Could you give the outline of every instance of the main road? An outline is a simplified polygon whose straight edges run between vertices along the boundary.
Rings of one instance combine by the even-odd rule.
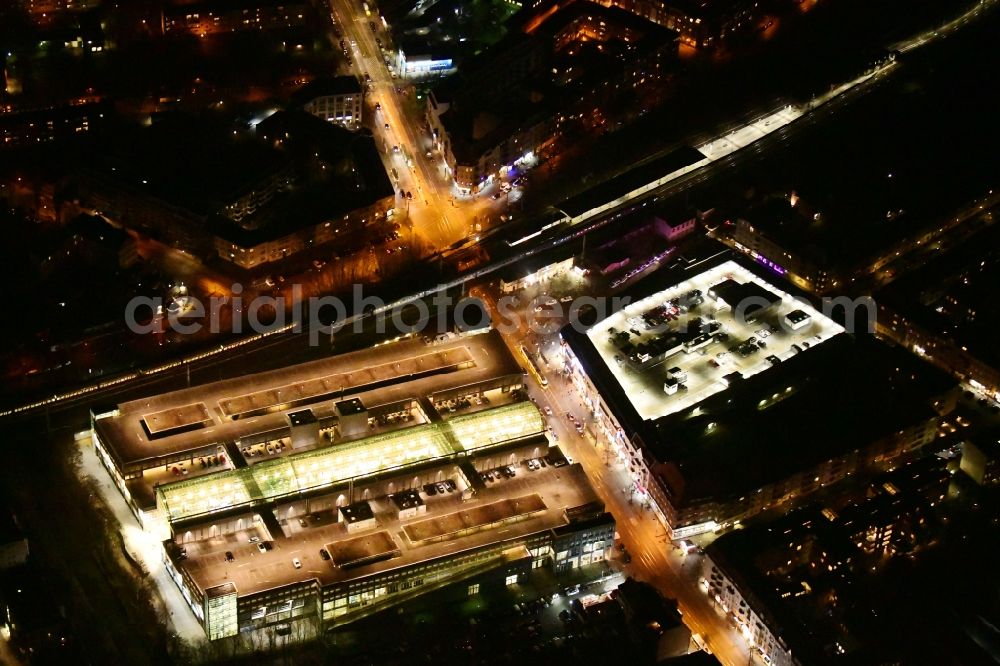
[[[374,11],[368,16],[356,0],[329,0],[334,21],[341,29],[352,59],[354,69],[368,88],[367,97],[372,106],[379,105],[372,122],[373,130],[384,156],[388,172],[398,175],[398,191],[411,193],[412,198],[401,199],[400,206],[406,211],[415,233],[426,239],[432,248],[442,249],[470,234],[473,213],[471,207],[456,202],[442,160],[433,153],[427,158],[430,141],[423,133],[421,120],[412,110],[413,101],[406,97],[412,93],[408,86],[402,87],[385,63],[383,51],[376,40],[384,38],[388,42],[381,19]]]
[[[628,574],[653,585],[666,595],[677,600],[685,622],[692,632],[700,635],[723,664],[734,666],[763,663],[756,651],[752,651],[725,614],[720,611],[699,585],[702,554],[686,554],[667,538],[666,531],[651,509],[631,498],[629,477],[623,465],[600,436],[596,436],[585,407],[570,380],[563,375],[555,323],[545,318],[542,329],[530,326],[535,293],[540,287],[522,294],[513,309],[519,326],[501,332],[511,352],[519,358],[522,345],[529,350],[541,349],[537,364],[548,385],[542,388],[529,379],[529,395],[547,414],[548,427],[552,436],[571,459],[582,464],[596,491],[615,518],[619,535],[632,559],[625,567]],[[498,322],[499,318],[495,303],[497,295],[484,286],[475,286],[469,292],[483,299]],[[584,433],[578,432],[576,423],[586,423]]]

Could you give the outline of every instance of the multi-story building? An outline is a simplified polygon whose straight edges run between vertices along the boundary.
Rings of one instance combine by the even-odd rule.
[[[470,192],[478,189],[487,178],[543,145],[552,134],[557,122],[555,115],[558,105],[549,86],[539,85],[533,81],[546,70],[547,58],[543,43],[518,33],[510,33],[469,66],[460,79],[453,77],[433,89],[427,97],[426,117],[436,146],[440,151],[449,173],[459,187]]]
[[[551,1],[542,3],[519,15],[506,36],[463,70],[459,78],[454,77],[435,88],[428,97],[426,115],[433,137],[458,188],[475,192],[496,175],[525,158],[543,151],[554,139],[565,116],[593,116],[598,109],[641,81],[655,81],[677,51],[677,33],[636,17],[620,9],[576,0],[562,3]],[[605,85],[609,79],[619,83],[615,86]]]
[[[901,257],[926,247],[968,221],[968,210],[956,214],[945,206],[957,206],[953,196],[927,205],[926,188],[915,184],[908,188],[893,187],[891,177],[885,179],[889,184],[872,185],[860,175],[851,187],[864,190],[850,206],[841,206],[820,193],[808,195],[790,191],[766,193],[736,215],[716,232],[719,239],[762,264],[782,273],[799,288],[816,294],[841,293],[855,281],[868,280],[877,284],[894,279],[908,267],[896,263]],[[822,195],[825,206],[817,204]]]
[[[1000,311],[992,299],[995,271],[1000,268],[999,231],[988,227],[970,241],[941,253],[908,274],[900,277],[876,294],[878,310],[875,332],[905,347],[951,373],[984,395],[995,400],[1000,399],[1000,357],[993,342],[993,332],[1000,317]]]
[[[455,61],[451,54],[443,52],[440,44],[431,45],[425,40],[401,36],[398,42],[396,55],[393,64],[398,75],[407,78],[424,78],[434,76],[443,76],[455,73],[457,69]]]
[[[836,598],[838,590],[849,585],[860,555],[847,539],[824,517],[814,510],[798,510],[770,523],[725,534],[707,547],[702,562],[702,584],[709,595],[732,620],[755,651],[771,666],[798,666],[831,663],[828,659],[845,653],[857,643],[848,628],[837,620],[843,612],[828,600]]]
[[[122,141],[120,147],[100,156],[79,179],[80,209],[108,218],[121,226],[184,249],[205,259],[216,256],[247,269],[282,260],[318,245],[333,242],[368,225],[383,222],[391,215],[396,198],[371,135],[350,132],[302,111],[277,112],[256,126],[256,137],[235,139],[224,129],[199,126],[197,122],[177,123],[166,120]]]
[[[74,14],[99,7],[103,4],[103,0],[21,0],[21,4],[36,23],[43,25],[56,21],[66,14]]]
[[[751,27],[756,16],[758,3],[754,0],[594,0],[603,5],[618,7],[678,32],[683,43],[696,48],[713,48],[733,35],[746,31]]]
[[[33,109],[0,111],[0,149],[14,149],[38,146],[80,137],[97,129],[110,118],[111,106],[101,102],[88,102],[83,104]]]
[[[574,256],[540,256],[526,262],[519,262],[508,267],[501,271],[499,277],[501,293],[510,293],[535,284],[543,283],[558,276],[563,275],[574,268]]]
[[[847,502],[838,502],[841,506],[824,508],[824,515],[833,519],[847,537],[863,552],[882,554],[912,554],[935,537],[937,524],[936,511],[945,500],[951,476],[942,459],[936,456],[929,456],[878,476],[866,489],[863,498],[853,497]]]
[[[990,486],[1000,484],[1000,431],[994,429],[975,436],[962,442],[962,451],[960,465],[960,469],[974,481],[978,484]]]
[[[360,128],[362,120],[364,93],[358,79],[353,76],[341,76],[337,77],[318,79],[307,84],[295,92],[292,99],[292,104],[326,121],[333,122],[351,130]]]
[[[226,381],[127,403],[94,416],[94,443],[100,458],[146,530],[164,539],[164,563],[211,639],[233,636],[243,630],[306,623],[314,629],[348,621],[435,588],[494,571],[497,584],[515,586],[533,569],[547,565],[557,572],[605,560],[614,542],[614,525],[578,465],[570,465],[546,440],[544,420],[533,403],[519,398],[523,375],[496,332],[437,345],[413,339],[243,379]],[[521,463],[528,459],[547,461],[539,470]],[[312,439],[294,430],[309,425]]]
[[[801,297],[779,288],[745,266],[722,255],[693,270],[675,269],[676,286],[639,297],[584,332],[568,325],[563,331],[563,345],[573,382],[593,414],[599,430],[628,467],[634,482],[633,491],[652,505],[676,538],[730,524],[810,493],[870,466],[887,466],[901,455],[934,440],[940,418],[953,408],[957,390],[955,381],[900,349],[887,347],[868,337],[853,337]]]
[[[187,33],[200,36],[231,32],[280,30],[307,26],[312,17],[310,3],[293,0],[198,0],[191,2],[176,0],[164,8],[162,16],[163,33]]]

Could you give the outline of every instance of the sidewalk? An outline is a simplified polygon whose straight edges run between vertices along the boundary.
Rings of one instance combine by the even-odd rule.
[[[81,471],[84,475],[92,477],[96,480],[103,500],[120,524],[124,542],[130,556],[145,569],[156,586],[158,596],[169,613],[168,629],[186,642],[195,644],[206,640],[205,632],[182,596],[178,588],[167,572],[161,559],[162,546],[155,537],[143,531],[124,499],[97,457],[90,437],[83,439],[78,438],[76,442],[81,447]]]

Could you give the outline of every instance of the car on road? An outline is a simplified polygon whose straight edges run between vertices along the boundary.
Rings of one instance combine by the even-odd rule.
[[[381,111],[381,104],[380,102],[376,102],[375,106],[375,110],[377,111]]]
[[[259,536],[254,535],[249,537],[249,543],[258,543],[260,540]]]
[[[261,542],[257,542],[256,546],[259,552],[263,553],[267,552],[268,549],[265,543]]]
[[[398,145],[393,145],[392,149],[394,153],[399,153],[400,151],[400,149]]]
[[[550,406],[545,406],[544,409],[545,414],[551,416],[553,412]]]
[[[384,124],[384,129],[387,130],[391,129],[390,128],[389,122]]]
[[[233,553],[230,551],[226,551],[225,553],[225,557],[227,562],[233,562],[235,558],[234,557]]]
[[[292,558],[292,563],[295,569],[301,569],[302,564],[299,558]]]

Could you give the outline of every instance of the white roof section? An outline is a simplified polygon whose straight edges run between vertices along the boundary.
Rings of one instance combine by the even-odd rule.
[[[656,419],[692,406],[727,387],[724,376],[737,372],[748,377],[773,367],[772,355],[782,360],[823,342],[844,331],[842,327],[815,309],[808,301],[794,296],[732,261],[728,261],[672,287],[635,302],[598,323],[587,332],[588,337],[642,419]],[[646,370],[633,369],[612,342],[609,329],[639,332],[639,337],[630,332],[632,342],[651,339],[656,334],[646,329],[641,317],[644,313],[693,290],[701,290],[705,302],[688,314],[680,314],[673,326],[685,325],[692,317],[702,317],[705,322],[713,316],[730,338],[725,342],[713,342],[701,350],[681,352]],[[754,282],[782,298],[781,304],[755,322],[748,324],[736,321],[731,311],[708,295],[711,287],[728,279],[741,283]],[[675,367],[687,373],[686,389],[669,396],[664,390],[664,383],[669,375],[668,369]],[[810,316],[810,323],[797,330],[791,330],[783,322],[785,315],[794,310],[802,310]],[[763,340],[766,346],[745,357],[730,350],[751,337]],[[780,329],[776,332],[767,331],[772,323]]]

